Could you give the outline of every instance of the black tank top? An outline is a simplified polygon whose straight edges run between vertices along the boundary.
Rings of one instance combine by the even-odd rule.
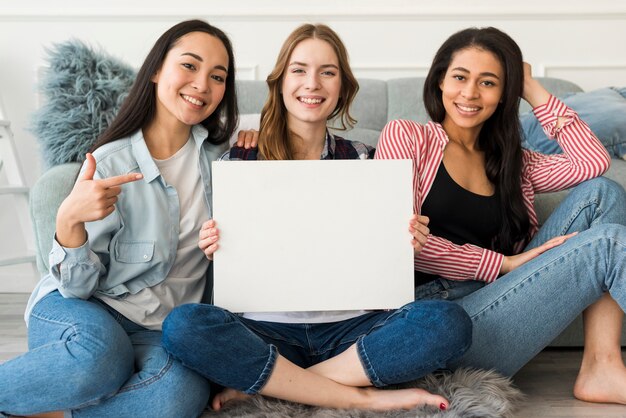
[[[421,208],[421,214],[430,217],[429,227],[432,234],[448,240],[457,245],[472,244],[484,248],[491,249],[493,239],[500,229],[501,217],[498,192],[491,196],[478,195],[465,189],[456,183],[450,176],[442,162],[439,167],[431,189]],[[432,280],[437,276],[415,271],[416,286]]]

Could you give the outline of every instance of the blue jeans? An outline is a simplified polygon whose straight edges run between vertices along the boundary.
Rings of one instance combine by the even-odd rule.
[[[457,358],[467,350],[471,341],[471,323],[465,311],[454,303],[443,301],[420,301],[410,303],[395,311],[378,311],[340,322],[316,324],[291,324],[256,321],[244,318],[218,307],[204,304],[188,304],[175,308],[166,319],[163,326],[163,345],[187,367],[193,369],[215,383],[251,394],[258,393],[270,378],[278,353],[300,367],[306,368],[335,356],[355,344],[363,367],[373,385],[382,386],[414,380],[434,370],[446,367],[450,361]]]
[[[0,365],[0,414],[25,415],[58,410],[65,411],[65,417],[195,417],[201,414],[209,399],[209,384],[204,378],[185,368],[166,353],[161,344],[161,332],[148,330],[130,321],[95,299],[88,300],[64,298],[56,291],[46,296],[35,305],[30,317],[29,336],[29,352]]]
[[[506,375],[513,375],[556,337],[586,308],[608,291],[622,309],[626,309],[626,193],[616,182],[603,178],[597,178],[583,183],[574,188],[557,208],[525,249],[535,248],[553,237],[576,231],[581,232],[561,245],[550,250],[485,286],[473,281],[454,283],[441,278],[416,289],[416,294],[423,298],[453,299],[467,311],[473,321],[473,344],[466,354],[454,363],[454,367],[476,367],[497,370]]]

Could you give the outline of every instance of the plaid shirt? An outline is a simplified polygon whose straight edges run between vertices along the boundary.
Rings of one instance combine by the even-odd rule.
[[[341,137],[334,135],[327,131],[325,144],[320,159],[325,160],[356,159],[373,159],[375,152],[375,148],[364,144],[360,142],[347,140]],[[258,160],[258,147],[246,149],[241,147],[234,146],[220,157],[219,160],[229,161],[230,160]]]

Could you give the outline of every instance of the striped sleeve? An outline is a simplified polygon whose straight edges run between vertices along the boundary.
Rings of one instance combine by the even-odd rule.
[[[540,153],[524,150],[524,174],[532,185],[536,193],[551,192],[573,187],[583,181],[602,175],[610,167],[610,157],[602,144],[593,133],[585,122],[581,120],[575,112],[554,96],[551,97],[547,103],[538,107],[533,110],[548,137],[557,141],[563,150],[563,154],[545,155]],[[557,128],[558,118],[565,118],[561,126]]]
[[[382,130],[377,146],[375,159],[411,159],[415,161],[417,158],[417,152],[418,144],[423,142],[423,131],[422,126],[412,121],[402,120],[391,120]]]
[[[411,159],[413,163],[414,207],[415,213],[420,213],[421,196],[426,193],[426,188],[432,184],[442,157],[442,149],[432,144],[437,141],[428,135],[435,136],[434,132],[412,121],[397,120],[389,122],[381,133],[375,157],[377,159]],[[426,245],[415,259],[415,269],[421,271],[453,280],[479,280],[487,282],[491,282],[497,279],[504,258],[501,254],[469,244],[460,246],[440,237],[429,235]]]
[[[427,242],[422,250],[415,258],[415,270],[437,275],[450,280],[477,280],[491,283],[497,279],[504,259],[503,255],[471,244],[457,245],[445,239],[431,235],[429,235]]]
[[[423,141],[423,131],[422,126],[412,121],[402,120],[393,120],[386,124],[381,133],[377,146],[374,159],[408,159],[412,160],[412,179],[414,187],[414,192],[413,196],[414,204],[414,212],[419,213],[418,203],[420,194],[419,181],[419,176],[420,168],[418,167],[419,155],[418,149]]]

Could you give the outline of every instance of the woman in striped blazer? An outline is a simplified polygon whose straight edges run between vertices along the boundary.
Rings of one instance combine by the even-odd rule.
[[[623,311],[626,306],[626,195],[621,186],[600,176],[609,168],[610,158],[601,143],[575,112],[545,90],[531,75],[531,66],[523,62],[520,49],[508,35],[494,28],[469,28],[452,35],[438,51],[425,81],[424,102],[432,121],[424,125],[405,120],[392,121],[383,129],[375,158],[413,159],[414,208],[421,221],[413,230],[417,239],[424,232],[423,250],[415,255],[416,298],[437,298],[454,300],[464,307],[474,322],[473,345],[456,365],[491,368],[511,376],[563,331],[574,318],[584,311],[585,329],[585,353],[573,394],[585,401],[626,403],[626,369],[621,359],[620,340]],[[563,154],[546,155],[522,149],[518,109],[520,97],[530,104],[547,134],[561,146]],[[535,194],[573,188],[571,192],[540,229],[534,207]]]

